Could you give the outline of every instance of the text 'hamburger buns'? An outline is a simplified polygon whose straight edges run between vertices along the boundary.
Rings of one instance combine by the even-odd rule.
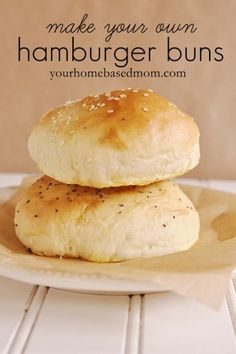
[[[110,188],[100,190],[73,185],[67,185],[45,176],[37,181],[26,190],[17,204],[15,216],[15,227],[17,236],[24,245],[36,254],[50,256],[80,257],[87,260],[101,262],[121,261],[139,257],[148,257],[165,255],[190,248],[198,240],[199,224],[198,214],[190,201],[187,197],[174,182],[170,181],[157,182],[147,186]]]
[[[146,185],[158,180],[162,180],[181,175],[188,171],[197,165],[199,161],[199,130],[193,119],[181,111],[166,99],[149,90],[127,89],[99,95],[89,96],[81,100],[70,102],[48,113],[35,125],[28,144],[30,155],[43,173],[59,181],[69,184],[76,184],[98,188],[135,185]]]

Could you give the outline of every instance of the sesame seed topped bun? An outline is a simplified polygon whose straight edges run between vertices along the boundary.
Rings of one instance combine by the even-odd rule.
[[[28,144],[30,155],[43,173],[64,183],[101,188],[134,185],[146,185],[158,180],[162,180],[182,175],[197,165],[199,161],[199,129],[192,118],[178,109],[174,104],[150,90],[132,89],[123,89],[99,95],[88,96],[83,99],[70,102],[47,113],[35,126],[30,136]]]
[[[16,206],[15,219],[15,226],[16,234],[22,243],[34,253],[47,256],[80,257],[87,260],[101,262],[121,261],[141,257],[149,257],[165,255],[190,248],[198,240],[199,224],[198,214],[191,202],[175,183],[171,181],[156,182],[147,186],[133,186],[113,188],[97,189],[65,184],[44,176],[31,185],[22,195]]]

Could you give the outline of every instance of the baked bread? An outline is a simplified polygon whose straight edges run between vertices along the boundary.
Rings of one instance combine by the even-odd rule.
[[[114,91],[110,93],[85,97],[84,99],[71,102],[49,112],[35,126],[29,138],[28,147],[31,156],[43,173],[59,181],[69,184],[76,184],[98,188],[137,185],[146,185],[154,182],[182,175],[197,165],[199,161],[199,130],[193,119],[181,111],[166,99],[148,90],[129,89]]]
[[[102,262],[122,261],[139,257],[145,257],[160,256],[188,249],[197,241],[199,230],[199,217],[193,205],[187,197],[174,182],[170,181],[157,182],[147,186],[110,188],[100,190],[73,185],[64,184],[44,175],[26,190],[17,204],[15,216],[15,226],[16,234],[20,241],[35,254],[49,256],[78,257],[91,261]]]

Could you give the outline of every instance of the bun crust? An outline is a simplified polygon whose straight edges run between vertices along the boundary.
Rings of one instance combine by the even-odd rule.
[[[29,138],[28,147],[31,156],[43,173],[59,181],[69,184],[76,184],[98,188],[149,184],[156,181],[179,176],[196,166],[199,161],[199,130],[193,119],[179,110],[176,106],[164,98],[148,90],[127,89],[99,95],[89,96],[83,99],[68,103],[46,114],[34,128]]]
[[[198,214],[190,201],[174,182],[170,181],[157,182],[147,186],[110,188],[101,190],[83,187],[76,185],[67,185],[45,176],[38,180],[26,190],[16,206],[15,221],[16,233],[21,242],[35,254],[50,256],[79,257],[90,261],[103,262],[122,261],[134,258],[159,256],[185,250],[192,246],[198,240],[199,226]]]

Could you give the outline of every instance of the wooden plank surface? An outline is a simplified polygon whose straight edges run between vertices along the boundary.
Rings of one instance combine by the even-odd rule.
[[[126,337],[128,314],[129,300],[129,296],[110,296],[81,294],[59,290],[50,289],[46,298],[31,335],[25,353],[36,354],[49,353],[65,354],[63,353],[106,354],[119,354],[123,353],[125,345]]]
[[[27,284],[8,279],[4,277],[0,277],[0,353],[7,353],[11,346],[14,340],[15,336],[19,329],[26,313],[27,312],[34,294],[32,286]]]
[[[140,354],[147,354],[204,354],[236,354],[236,345],[234,333],[226,301],[219,311],[215,311],[194,301],[186,299],[173,293],[168,292],[152,295],[146,295],[144,300],[143,317],[143,328]]]

